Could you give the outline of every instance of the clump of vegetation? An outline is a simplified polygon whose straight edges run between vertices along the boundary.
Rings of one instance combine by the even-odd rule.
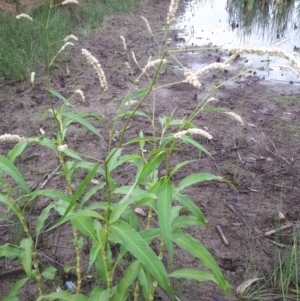
[[[142,1],[127,0],[121,1],[116,0],[104,1],[89,0],[77,5],[61,5],[62,1],[50,1],[51,8],[53,9],[49,10],[49,1],[17,1],[15,5],[3,2],[0,6],[0,76],[17,81],[21,81],[29,78],[32,71],[42,74],[46,73],[43,67],[49,64],[48,59],[50,54],[51,58],[58,51],[60,46],[57,42],[64,39],[68,34],[83,34],[83,28],[85,33],[91,32],[95,27],[100,25],[107,14],[127,12],[141,5]],[[26,25],[14,17],[26,8],[26,13],[31,16],[33,21],[29,19]],[[59,57],[60,62],[65,56]]]
[[[46,66],[48,78],[46,89],[49,96],[50,111],[57,128],[56,139],[51,139],[44,133],[37,137],[24,137],[12,134],[0,135],[0,142],[12,141],[17,143],[6,156],[0,156],[0,202],[5,206],[7,214],[1,218],[8,220],[13,216],[19,220],[25,235],[18,244],[5,244],[0,247],[0,257],[18,258],[21,262],[27,277],[16,282],[4,300],[16,299],[21,288],[30,280],[35,280],[38,288],[37,300],[128,300],[153,300],[158,286],[170,295],[176,297],[175,291],[171,284],[172,278],[215,282],[226,294],[231,286],[224,278],[221,271],[213,257],[201,242],[183,230],[191,226],[207,226],[208,222],[199,208],[189,196],[186,190],[193,184],[214,181],[227,185],[231,184],[222,177],[202,172],[187,175],[177,183],[172,178],[183,167],[192,164],[195,160],[187,160],[174,164],[173,158],[179,146],[183,147],[188,144],[207,156],[212,157],[205,147],[194,139],[196,135],[203,141],[211,141],[213,137],[207,130],[199,128],[193,123],[195,117],[205,111],[220,113],[243,124],[240,116],[226,109],[206,107],[212,100],[211,96],[222,84],[216,87],[203,99],[197,103],[193,112],[182,119],[175,119],[175,109],[163,116],[157,116],[157,91],[162,88],[159,84],[161,70],[170,58],[177,62],[184,71],[184,79],[176,83],[189,82],[196,90],[201,87],[200,77],[212,70],[226,70],[237,54],[251,51],[246,49],[227,49],[234,54],[224,63],[212,63],[195,72],[183,67],[176,56],[185,50],[169,50],[166,45],[171,23],[178,8],[178,0],[171,0],[163,40],[157,43],[159,56],[151,59],[141,68],[133,52],[127,54],[140,69],[140,73],[134,80],[125,97],[118,102],[115,118],[110,120],[92,113],[85,115],[72,106],[71,98],[66,98],[52,88],[50,80],[51,66],[57,63],[57,58],[77,37],[71,35],[60,37],[56,53],[51,47],[53,42],[50,38],[52,30],[52,12],[59,12],[58,6],[77,5],[77,0],[66,0],[57,4],[51,2],[46,16],[46,23],[36,21],[34,15],[22,14],[17,16],[18,21],[36,23],[46,35]],[[59,228],[66,223],[71,226],[73,236],[75,281],[65,281],[69,290],[51,291],[45,285],[45,279],[52,280],[56,277],[57,269],[53,266],[41,268],[37,252],[41,235]],[[29,188],[25,178],[17,167],[19,158],[29,144],[36,144],[50,149],[59,162],[59,174],[64,184],[62,189],[49,189],[42,187]],[[105,155],[100,158],[78,152],[67,144],[66,138],[71,124],[79,124],[84,127],[105,145]],[[82,252],[85,240],[91,242],[88,269],[96,268],[98,278],[92,290],[87,293],[82,291],[82,281],[84,277],[82,266]],[[175,245],[203,263],[205,270],[174,268],[173,260]],[[83,57],[95,70],[103,92],[111,96],[105,72],[96,57],[86,49],[82,49]],[[49,199],[49,204],[40,214],[33,226],[25,215],[26,208],[42,196]],[[129,131],[132,120],[136,116],[144,117],[151,124],[151,135],[145,136],[141,130],[138,135]],[[129,166],[134,168],[133,183],[122,183],[117,176],[118,171]],[[259,53],[273,53],[283,56],[295,64],[293,71],[298,72],[298,66],[293,56],[274,48],[265,50],[250,50]],[[101,132],[86,118],[93,118],[95,122],[105,122],[110,124],[108,132]],[[60,217],[53,225],[45,227],[47,221],[54,210]],[[74,186],[74,180],[83,169],[85,173],[78,186]],[[143,77],[147,79],[146,84],[136,89],[136,84]],[[55,107],[52,100],[56,97],[62,101],[61,106]],[[143,18],[152,37],[157,40],[147,20]],[[147,112],[142,111],[142,105],[146,102],[152,108]],[[121,263],[124,271],[121,277],[115,277]],[[158,241],[159,247],[156,253],[151,245],[154,240]],[[146,216],[146,225],[139,219],[139,215]],[[125,37],[121,37],[126,52],[127,48]],[[76,90],[79,95],[85,100],[84,92]],[[31,68],[31,81],[34,85],[34,74]],[[112,248],[118,246],[116,254],[112,255]],[[132,68],[129,58],[127,64],[129,72]],[[241,71],[248,72],[248,65]],[[157,221],[157,226],[153,227],[153,220]],[[162,87],[174,85],[170,82]],[[163,169],[163,175],[158,172]]]

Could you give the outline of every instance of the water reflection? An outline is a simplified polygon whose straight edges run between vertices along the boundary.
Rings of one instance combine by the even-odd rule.
[[[300,45],[300,23],[299,19],[300,11],[300,0],[201,0],[185,0],[186,8],[184,12],[177,20],[174,27],[178,33],[174,40],[179,41],[179,47],[186,42],[187,47],[218,46],[228,45],[232,46],[257,47],[269,47],[282,40],[287,37],[291,39],[279,48],[290,52],[298,49]],[[280,67],[286,65],[286,60],[273,56],[262,57],[254,55],[247,55],[242,58],[253,62],[255,67],[258,68],[257,75],[269,80],[288,81],[299,81],[296,76],[286,71],[282,71]],[[266,62],[270,62],[266,68]],[[191,66],[192,70],[197,66]]]
[[[186,37],[192,35],[192,39],[198,40],[198,44],[208,44],[210,43],[218,45],[230,44],[248,46],[270,46],[287,36],[291,39],[288,50],[292,51],[294,46],[299,47],[300,29],[300,0],[276,0],[272,1],[264,0],[189,0],[187,3],[185,14],[181,17],[177,27],[182,30],[182,35]]]
[[[270,43],[274,43],[278,40],[286,36],[293,36],[297,37],[299,32],[298,28],[299,14],[300,9],[299,1],[291,0],[280,1],[254,0],[243,1],[239,0],[228,0],[226,4],[226,9],[229,18],[228,20],[233,30],[238,26],[239,30],[237,30],[237,36],[244,41],[250,36],[256,35],[261,39],[269,41]],[[292,32],[296,30],[297,36]]]

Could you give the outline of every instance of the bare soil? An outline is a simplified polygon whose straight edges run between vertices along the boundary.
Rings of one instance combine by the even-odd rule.
[[[211,95],[219,100],[212,105],[232,110],[242,117],[246,125],[242,126],[234,119],[223,114],[205,112],[194,118],[194,124],[209,131],[214,136],[213,143],[199,139],[212,155],[213,159],[199,153],[194,148],[182,145],[184,150],[175,155],[173,164],[189,159],[197,159],[195,163],[179,171],[174,178],[175,183],[191,173],[206,172],[225,177],[235,185],[235,191],[224,184],[214,183],[195,185],[187,192],[201,209],[211,225],[206,228],[189,227],[188,232],[202,242],[215,258],[226,278],[235,288],[243,281],[273,271],[274,237],[266,238],[261,234],[275,228],[279,211],[286,217],[281,224],[297,222],[300,210],[299,193],[300,189],[299,176],[300,167],[299,158],[300,144],[299,135],[300,91],[297,83],[268,82],[250,73],[227,84]],[[52,71],[51,86],[66,97],[70,97],[76,89],[83,89],[87,103],[82,103],[78,95],[74,96],[73,103],[79,111],[96,113],[105,120],[104,124],[95,123],[107,141],[110,127],[105,123],[115,116],[117,106],[131,84],[131,77],[127,74],[124,62],[128,60],[119,35],[125,36],[129,52],[134,51],[140,66],[145,66],[150,55],[156,56],[156,45],[140,16],[146,16],[159,41],[162,37],[164,21],[170,1],[152,1],[146,6],[128,15],[119,15],[108,18],[103,27],[90,36],[81,38],[60,68]],[[55,137],[55,124],[50,114],[46,111],[49,107],[48,96],[44,89],[45,79],[41,68],[33,88],[27,83],[1,82],[0,106],[1,110],[0,121],[1,133],[19,134],[26,137],[39,136],[41,127],[47,137]],[[184,83],[159,90],[157,94],[157,126],[159,116],[168,115],[176,108],[175,117],[182,118],[190,113],[215,85],[235,75],[246,59],[241,57],[228,72],[213,72],[201,79],[202,89],[197,92],[191,85]],[[61,274],[63,266],[74,265],[75,259],[71,228],[65,224],[59,231],[43,234],[38,247],[42,268],[52,265],[58,268]],[[38,183],[58,165],[57,159],[46,149],[36,145],[30,145],[17,163],[30,187]],[[72,126],[67,135],[67,143],[71,148],[98,158],[103,158],[108,145],[80,126]],[[176,291],[181,300],[213,300],[213,294],[220,291],[214,284],[201,284],[192,281],[174,282]],[[187,66],[212,63],[219,59],[224,60],[228,55],[215,49],[204,49],[200,52],[188,53],[179,56],[180,61]],[[19,262],[1,258],[0,263],[0,295],[5,296],[14,282],[24,276],[22,272],[9,275],[4,274],[19,266]],[[114,101],[102,92],[95,72],[80,53],[82,48],[88,49],[100,62],[106,74],[111,94],[115,97]],[[3,221],[0,225],[0,244],[17,243],[22,236],[20,226],[11,227]],[[175,68],[170,60],[167,64],[168,70],[160,76],[160,84],[178,81],[178,76],[183,79],[183,71]],[[177,249],[175,261],[176,267],[186,267],[201,268],[201,263]],[[151,126],[141,117],[134,117],[128,135],[136,135],[142,130],[146,136],[151,134]],[[41,211],[51,200],[40,199],[30,207],[28,218],[34,223]],[[25,286],[22,290],[21,300],[35,300],[37,296],[37,287],[33,283]],[[65,186],[58,174],[47,183],[47,187],[65,190]],[[119,183],[132,182],[134,175],[128,170],[118,172]],[[95,283],[93,278],[84,278],[83,292],[88,293]],[[87,268],[90,243],[86,242],[83,252],[83,267]],[[63,287],[62,278],[58,277],[56,282],[49,282],[47,289],[54,292],[58,286]],[[285,245],[289,244],[291,229],[284,232],[279,242]],[[0,154],[5,156],[14,144],[1,143]],[[230,245],[225,245],[216,229],[220,225]],[[61,100],[53,99],[55,108],[61,105]],[[156,300],[168,300],[163,294],[159,294]],[[175,48],[177,43],[172,39],[170,47]],[[234,301],[235,295],[232,290],[229,299]],[[140,82],[140,88],[146,84],[146,79]],[[182,2],[181,12],[185,9]],[[133,147],[125,151],[134,151]],[[70,74],[65,74],[68,67]],[[164,173],[163,166],[159,172]]]

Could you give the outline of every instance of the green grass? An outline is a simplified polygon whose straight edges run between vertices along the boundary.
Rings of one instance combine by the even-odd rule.
[[[45,72],[48,58],[48,49],[50,51],[49,56],[51,59],[65,42],[59,42],[70,34],[79,35],[83,33],[89,33],[101,24],[104,18],[107,14],[128,12],[142,4],[142,0],[108,0],[104,1],[94,0],[89,0],[85,1],[79,1],[79,5],[73,5],[59,6],[51,10],[51,14],[49,22],[49,36],[52,44],[50,49],[48,47],[45,30],[40,26],[34,22],[22,18],[18,19],[0,11],[0,76],[10,80],[21,81],[29,78],[32,71],[41,73]],[[48,3],[39,6],[26,13],[32,17],[37,22],[44,25],[48,15],[49,5]],[[62,60],[63,56],[59,55],[58,60]]]

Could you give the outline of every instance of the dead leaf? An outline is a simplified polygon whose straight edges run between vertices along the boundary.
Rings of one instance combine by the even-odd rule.
[[[144,210],[140,208],[135,208],[135,212],[145,217],[147,216]]]
[[[250,279],[244,282],[237,287],[236,292],[238,295],[243,293],[249,286],[260,279],[263,279],[261,278],[252,278],[254,279]]]

